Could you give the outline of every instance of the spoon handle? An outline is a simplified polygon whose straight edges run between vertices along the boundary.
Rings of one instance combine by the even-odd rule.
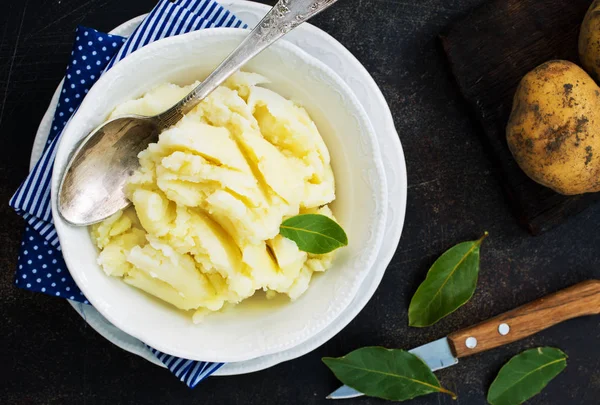
[[[190,111],[202,100],[251,59],[296,27],[335,3],[338,0],[280,0],[266,15],[234,51],[200,84],[183,99],[168,110],[156,116],[162,128],[166,128],[174,124]]]

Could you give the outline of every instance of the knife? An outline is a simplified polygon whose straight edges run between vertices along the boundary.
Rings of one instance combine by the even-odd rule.
[[[475,354],[520,340],[561,322],[581,316],[600,314],[600,280],[588,280],[552,294],[470,327],[452,333],[448,336],[415,348],[409,351],[419,357],[434,371],[449,367],[458,363],[458,359]],[[344,399],[357,397],[365,395],[345,385],[328,395],[327,399]]]

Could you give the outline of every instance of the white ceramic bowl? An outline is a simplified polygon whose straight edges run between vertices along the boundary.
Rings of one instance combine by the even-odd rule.
[[[313,118],[330,150],[337,187],[337,200],[332,208],[348,234],[350,245],[340,252],[332,268],[324,274],[314,278],[308,291],[296,302],[271,305],[259,299],[239,305],[235,310],[210,316],[200,325],[192,324],[190,317],[103,273],[96,262],[97,252],[86,229],[69,226],[58,214],[56,208],[56,190],[70,153],[80,139],[105,120],[115,105],[140,96],[155,86],[165,82],[187,84],[207,75],[247,34],[241,30],[220,28],[200,31],[159,41],[140,50],[129,56],[100,78],[91,90],[63,133],[56,157],[52,182],[53,216],[67,265],[76,282],[89,300],[108,320],[120,329],[161,351],[188,359],[225,362],[242,361],[289,349],[311,338],[334,320],[352,300],[365,276],[370,270],[381,245],[386,220],[385,199],[387,188],[381,158],[374,132],[366,114],[351,90],[332,70],[294,45],[281,41],[268,49],[248,64],[246,70],[257,72],[269,78],[273,90],[304,105]]]

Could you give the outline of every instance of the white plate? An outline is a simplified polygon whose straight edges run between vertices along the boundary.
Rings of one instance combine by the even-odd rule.
[[[143,47],[115,65],[94,84],[64,130],[57,147],[52,179],[52,215],[64,258],[71,275],[90,303],[109,321],[120,329],[162,352],[182,358],[214,362],[240,362],[290,349],[309,339],[332,323],[353,300],[366,275],[371,271],[383,239],[386,222],[385,199],[387,195],[386,178],[375,132],[360,102],[349,87],[332,69],[290,42],[281,39],[245,64],[245,69],[269,78],[268,88],[303,105],[313,119],[329,149],[333,171],[336,178],[336,198],[331,208],[348,235],[349,246],[340,250],[328,271],[312,277],[309,288],[299,299],[271,301],[258,294],[247,302],[203,319],[197,326],[192,323],[189,315],[144,294],[115,277],[106,277],[97,261],[98,253],[87,228],[70,225],[58,212],[57,203],[58,188],[69,159],[84,137],[105,120],[118,104],[137,98],[163,83],[189,84],[199,77],[207,77],[216,66],[247,37],[247,31],[234,28],[211,28],[163,39]]]
[[[404,157],[388,106],[376,84],[361,64],[340,44],[327,34],[313,26],[305,24],[289,35],[286,39],[299,46],[331,67],[347,82],[362,102],[375,128],[382,153],[388,182],[388,205],[387,226],[383,244],[375,265],[364,281],[356,297],[350,305],[333,323],[309,340],[296,347],[277,353],[242,362],[226,364],[216,375],[232,375],[252,372],[267,368],[284,361],[298,357],[311,351],[328,340],[349,323],[364,306],[374,293],[397,246],[404,221],[407,185]],[[139,355],[156,364],[163,366],[151,353],[142,342],[124,333],[106,321],[93,307],[77,303],[71,302],[80,315],[98,332],[113,343],[126,350]],[[231,10],[252,27],[270,7],[245,1],[226,1],[221,3]],[[40,155],[48,135],[52,118],[58,98],[59,86],[48,110],[40,124],[32,152],[31,163],[35,163]],[[140,16],[117,27],[112,33],[125,36],[129,35],[145,16]]]

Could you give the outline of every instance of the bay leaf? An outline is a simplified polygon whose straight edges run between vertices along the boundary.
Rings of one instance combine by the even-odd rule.
[[[487,401],[493,405],[519,405],[537,394],[554,378],[565,369],[567,357],[565,353],[558,349],[549,347],[531,349],[513,357],[508,363],[504,365],[488,391]]]
[[[369,396],[398,401],[408,400],[418,396],[434,393],[442,393],[450,395],[455,399],[456,395],[442,387],[436,377],[427,365],[418,357],[404,350],[388,349],[381,347],[366,347],[354,351],[345,356],[338,358],[322,358],[323,362],[327,365],[342,383]]]
[[[418,288],[409,305],[409,325],[416,327],[430,326],[451,313],[466,303],[472,296],[475,290],[478,278],[480,247],[483,240],[488,236],[487,232],[478,240],[461,243],[449,249],[437,259],[428,272],[426,278]]]
[[[316,254],[325,254],[348,244],[348,239],[346,234],[339,224],[327,216],[318,214],[302,214],[287,219],[280,225],[280,234],[285,237],[295,242],[300,250],[306,252]]]

